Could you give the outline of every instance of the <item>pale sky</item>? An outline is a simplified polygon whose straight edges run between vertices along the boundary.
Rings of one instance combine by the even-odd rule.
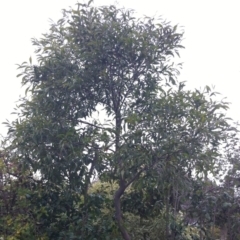
[[[223,97],[227,97],[227,100],[232,103],[229,114],[235,121],[240,121],[240,113],[239,109],[240,97],[240,10],[240,0],[149,0],[145,1],[127,0],[118,0],[119,5],[128,8],[133,8],[140,14],[151,15],[160,15],[167,20],[184,27],[185,33],[183,45],[186,47],[181,53],[181,61],[184,63],[180,78],[180,80],[186,80],[189,87],[194,88],[202,87],[206,84],[210,86],[215,85],[215,90],[221,93]],[[16,65],[28,60],[30,56],[34,57],[34,49],[31,44],[31,38],[39,37],[48,30],[50,18],[56,21],[61,17],[61,9],[66,8],[75,4],[77,0],[13,0],[9,1],[1,1],[0,6],[1,11],[0,18],[0,29],[1,33],[0,42],[0,67],[1,71],[0,92],[0,134],[6,134],[6,129],[1,123],[7,119],[14,119],[10,114],[15,106],[20,94],[24,94],[20,86],[21,79],[15,77],[18,73]],[[95,5],[115,4],[116,0],[95,0]]]

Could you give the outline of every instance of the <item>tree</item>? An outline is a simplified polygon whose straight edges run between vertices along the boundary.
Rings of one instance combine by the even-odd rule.
[[[182,34],[177,27],[158,19],[148,18],[136,19],[132,10],[120,9],[115,6],[93,7],[90,2],[86,4],[77,4],[77,9],[64,10],[62,18],[56,23],[52,23],[50,31],[39,40],[33,38],[33,43],[36,47],[37,64],[33,65],[31,60],[20,65],[22,82],[26,87],[26,97],[22,99],[18,107],[19,117],[9,127],[10,150],[17,158],[22,171],[39,172],[39,196],[32,195],[32,201],[37,209],[44,209],[39,217],[41,228],[45,229],[49,238],[60,239],[68,237],[75,238],[94,239],[93,228],[108,198],[88,193],[91,181],[96,175],[102,182],[116,182],[118,187],[112,197],[115,223],[109,231],[113,234],[117,225],[123,239],[131,239],[124,217],[121,201],[129,187],[138,191],[142,188],[148,190],[155,187],[161,190],[166,211],[166,220],[165,235],[167,239],[175,237],[169,226],[173,206],[176,215],[179,210],[180,189],[188,185],[189,179],[193,178],[193,169],[198,174],[202,173],[207,174],[214,171],[220,155],[219,147],[234,132],[223,112],[228,108],[228,104],[222,101],[218,102],[213,99],[215,93],[208,87],[200,91],[185,90],[183,83],[177,81],[179,66],[173,62],[173,58],[180,53]],[[106,234],[103,238],[108,239]]]

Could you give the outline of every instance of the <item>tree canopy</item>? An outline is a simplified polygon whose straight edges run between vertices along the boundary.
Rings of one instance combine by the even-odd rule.
[[[238,129],[226,115],[228,103],[215,97],[216,93],[208,86],[200,90],[187,90],[184,82],[177,81],[181,64],[177,65],[183,32],[176,26],[159,18],[136,18],[133,10],[109,6],[96,7],[90,2],[86,4],[78,3],[74,9],[64,10],[62,18],[56,23],[52,23],[49,31],[39,39],[33,39],[32,43],[36,48],[36,63],[32,64],[32,59],[19,65],[21,81],[26,88],[26,96],[18,101],[16,120],[11,123],[7,122],[9,131],[2,145],[0,166],[1,180],[1,211],[0,234],[10,239],[214,239],[221,234],[227,239],[240,239],[239,166]],[[214,180],[221,179],[221,184]]]

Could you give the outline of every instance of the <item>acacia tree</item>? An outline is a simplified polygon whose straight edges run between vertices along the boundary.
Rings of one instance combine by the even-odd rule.
[[[218,147],[229,135],[232,130],[222,112],[227,108],[227,103],[211,100],[213,94],[208,86],[202,92],[184,90],[184,83],[177,83],[177,78],[179,66],[173,63],[173,57],[180,53],[182,34],[177,27],[158,19],[149,18],[135,19],[133,11],[110,6],[96,8],[89,4],[77,4],[77,9],[64,10],[62,18],[56,23],[52,23],[49,33],[43,35],[41,39],[33,39],[33,43],[36,47],[37,64],[33,65],[31,60],[20,65],[22,82],[26,87],[26,97],[21,100],[18,119],[9,126],[9,136],[12,148],[16,154],[23,169],[29,169],[40,174],[47,200],[44,206],[50,212],[46,226],[56,222],[55,229],[66,227],[70,230],[76,220],[82,226],[81,230],[74,232],[75,236],[89,238],[89,229],[86,231],[90,219],[94,220],[96,213],[101,207],[100,201],[88,193],[91,180],[96,174],[102,181],[115,181],[119,185],[113,196],[116,223],[123,239],[131,238],[124,223],[121,203],[121,199],[130,184],[135,189],[158,186],[165,175],[164,200],[167,209],[166,226],[166,239],[170,236],[169,228],[170,196],[174,182],[185,179],[181,177],[187,174],[190,179],[192,168],[199,172],[213,171],[220,152]],[[56,220],[65,213],[68,220],[63,223]],[[75,206],[83,200],[80,211]],[[53,238],[58,236],[49,234]],[[178,200],[176,195],[175,206]],[[101,116],[97,115],[101,110]]]

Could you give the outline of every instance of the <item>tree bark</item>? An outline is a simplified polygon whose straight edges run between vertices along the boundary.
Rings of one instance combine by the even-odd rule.
[[[221,228],[220,235],[221,233],[220,240],[227,240],[227,224],[223,224],[225,225]]]
[[[116,221],[117,223],[122,236],[124,240],[130,240],[131,238],[124,226],[123,217],[122,219],[121,204],[121,197],[124,192],[126,188],[126,187],[123,180],[122,181],[121,179],[119,188],[116,192],[114,198],[115,215]]]
[[[122,236],[124,240],[130,240],[131,238],[126,229],[125,228],[122,216],[121,205],[121,197],[123,194],[128,185],[125,182],[123,178],[125,177],[123,176],[121,176],[119,180],[119,187],[117,191],[115,192],[114,199],[115,215],[116,221]],[[118,155],[120,147],[121,124],[121,115],[118,109],[118,107],[116,107],[115,115],[116,119],[116,131],[115,152],[116,150],[115,155],[117,157],[118,167],[120,169],[122,169],[122,159],[120,159]]]

